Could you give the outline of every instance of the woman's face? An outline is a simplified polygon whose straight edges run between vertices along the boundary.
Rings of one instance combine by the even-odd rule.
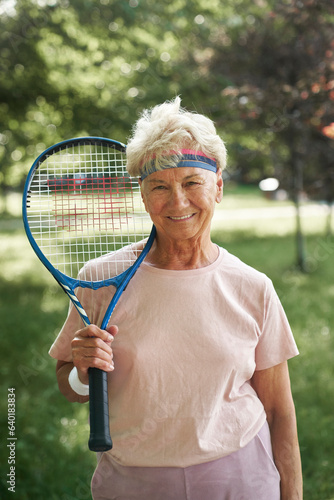
[[[178,167],[155,172],[146,177],[141,184],[142,195],[145,206],[159,234],[165,236],[170,239],[183,240],[201,236],[210,232],[210,225],[216,203],[221,202],[223,183],[220,169],[216,174],[201,168],[187,167]]]

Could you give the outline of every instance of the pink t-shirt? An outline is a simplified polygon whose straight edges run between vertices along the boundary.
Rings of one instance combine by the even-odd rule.
[[[219,258],[212,264],[203,268],[183,271],[159,269],[143,263],[121,297],[109,323],[118,325],[119,332],[113,343],[115,370],[109,376],[110,430],[114,446],[108,453],[120,464],[130,466],[171,466],[184,467],[217,459],[244,447],[260,430],[266,419],[263,406],[250,384],[250,380],[255,370],[262,370],[276,365],[298,354],[298,350],[282,307],[269,278],[243,263],[224,249],[220,249]],[[70,342],[82,323],[74,308],[70,307],[68,319],[50,350],[51,357],[67,361],[71,360]],[[103,313],[113,294],[113,289],[109,287],[94,292],[86,289],[79,291],[80,299],[92,323],[101,324]]]

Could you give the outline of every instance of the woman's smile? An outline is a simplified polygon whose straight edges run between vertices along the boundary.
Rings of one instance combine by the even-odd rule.
[[[174,221],[183,221],[191,218],[196,214],[194,213],[190,214],[181,216],[170,216],[166,217]]]

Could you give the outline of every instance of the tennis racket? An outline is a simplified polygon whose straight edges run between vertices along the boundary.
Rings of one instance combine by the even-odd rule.
[[[33,163],[25,184],[23,198],[23,220],[27,236],[34,251],[71,300],[86,326],[91,323],[74,290],[79,287],[97,290],[103,287],[114,286],[115,292],[101,324],[102,330],[107,327],[110,317],[122,293],[149,251],[155,236],[155,228],[149,220],[142,203],[138,181],[127,174],[126,167],[125,145],[109,139],[94,137],[83,137],[63,141],[45,150]],[[107,383],[107,373],[92,367],[89,371],[90,430],[89,447],[92,451],[107,451],[113,447],[109,431],[109,417]]]

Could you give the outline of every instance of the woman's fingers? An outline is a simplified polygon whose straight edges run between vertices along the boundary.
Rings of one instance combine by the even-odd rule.
[[[108,342],[112,341],[114,337],[112,333],[116,334],[118,330],[118,329],[115,325],[108,327],[108,330],[111,330],[111,332],[99,328],[95,325],[90,325],[76,332],[76,337],[85,338],[99,338],[104,341]]]
[[[108,327],[108,330],[102,330],[95,325],[90,325],[76,332],[76,335],[71,344],[72,350],[73,363],[77,368],[80,380],[84,383],[88,383],[88,368],[98,368],[107,372],[111,372],[114,368],[113,359],[113,353],[111,348],[111,344],[119,329],[115,326]]]

